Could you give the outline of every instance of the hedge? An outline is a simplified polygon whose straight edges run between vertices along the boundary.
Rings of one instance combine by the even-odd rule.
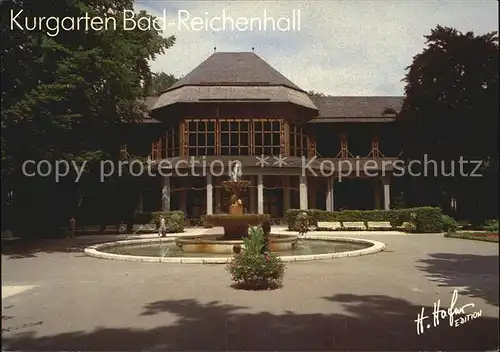
[[[365,222],[370,221],[389,221],[393,227],[399,226],[404,222],[414,222],[416,226],[416,232],[423,233],[438,233],[443,231],[444,227],[443,214],[441,209],[436,207],[419,207],[417,208],[387,210],[348,210],[332,212],[315,209],[303,210],[295,209],[291,209],[286,212],[286,219],[289,230],[296,231],[295,224],[295,220],[298,214],[305,211],[311,218],[312,224],[317,225],[317,221],[334,221],[338,222],[349,221],[361,221]]]
[[[154,224],[159,228],[160,220],[163,216],[168,227],[173,227],[177,230],[184,230],[184,224],[185,216],[183,211],[157,211],[159,212],[143,213],[137,213],[134,217],[134,224]],[[175,214],[174,218],[175,224],[169,220]]]

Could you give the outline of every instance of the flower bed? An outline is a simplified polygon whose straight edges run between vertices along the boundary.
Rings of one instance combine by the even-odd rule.
[[[453,238],[457,238],[473,240],[491,242],[498,242],[499,240],[499,233],[485,232],[451,232],[446,234],[445,233],[445,237]]]

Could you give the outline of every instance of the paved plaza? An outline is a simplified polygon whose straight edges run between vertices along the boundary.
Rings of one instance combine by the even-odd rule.
[[[230,278],[223,265],[166,264],[103,260],[86,256],[81,250],[88,244],[109,241],[113,236],[46,241],[23,249],[11,245],[2,250],[2,350],[164,351],[169,350],[285,350],[289,351],[324,350],[388,351],[419,350],[498,350],[498,244],[447,238],[440,235],[353,235],[348,237],[361,237],[383,242],[388,246],[384,252],[366,256],[321,261],[288,263],[283,288],[275,291],[238,291],[230,287]],[[451,328],[449,316],[433,319],[433,304],[439,302],[441,310],[450,306],[455,288],[459,292],[454,308],[464,307],[466,313],[481,312],[462,321],[456,314]],[[417,334],[416,318],[422,313],[429,318],[422,321],[423,333]]]

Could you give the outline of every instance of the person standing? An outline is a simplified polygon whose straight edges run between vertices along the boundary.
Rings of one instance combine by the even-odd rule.
[[[160,221],[159,232],[159,237],[165,237],[167,232],[166,222],[164,218],[162,217]]]
[[[75,237],[76,227],[76,220],[74,216],[72,215],[69,219],[69,228],[70,236],[71,238]]]

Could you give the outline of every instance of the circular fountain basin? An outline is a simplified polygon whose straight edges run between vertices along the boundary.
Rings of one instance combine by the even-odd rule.
[[[189,253],[179,249],[173,238],[151,238],[120,241],[95,245],[88,247],[84,251],[86,255],[103,259],[150,262],[163,263],[210,264],[220,264],[227,263],[235,256],[231,254],[207,253]],[[307,261],[359,256],[373,254],[385,250],[385,244],[377,241],[363,239],[326,236],[314,236],[308,235],[308,239],[299,239],[295,248],[277,253],[283,262]]]
[[[185,237],[180,237],[175,240],[176,244],[183,252],[192,253],[205,253],[226,254],[239,253],[243,247],[243,240],[230,240],[220,235],[199,235],[201,236]],[[292,235],[271,235],[269,237],[269,249],[273,252],[279,252],[291,250],[297,245],[298,240],[298,236]]]
[[[240,240],[248,234],[248,230],[250,226],[256,226],[262,224],[265,220],[269,220],[270,217],[269,214],[217,214],[215,215],[207,215],[205,219],[206,221],[214,226],[219,227],[219,226],[224,228],[223,238],[229,240],[231,239]]]

